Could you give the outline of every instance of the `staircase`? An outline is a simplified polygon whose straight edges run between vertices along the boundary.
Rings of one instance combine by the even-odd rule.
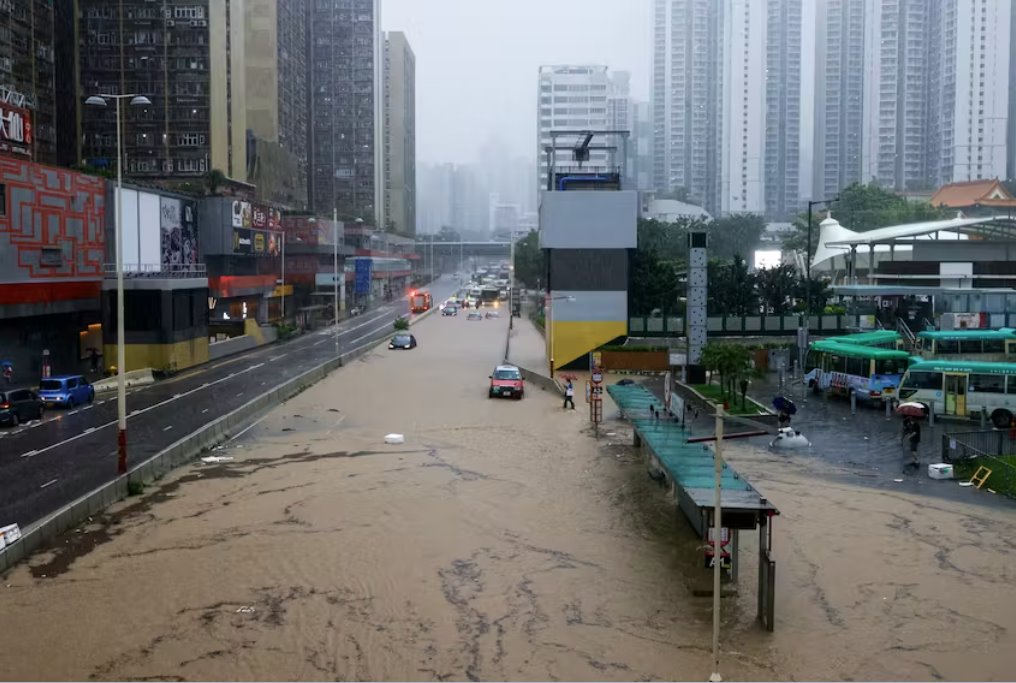
[[[897,330],[903,338],[905,349],[909,352],[913,352],[917,350],[917,340],[916,336],[903,319],[897,319],[896,324]]]

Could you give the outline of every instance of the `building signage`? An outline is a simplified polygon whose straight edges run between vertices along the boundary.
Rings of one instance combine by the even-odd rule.
[[[240,228],[233,228],[233,253],[237,255],[266,256],[275,257],[281,254],[282,233]]]
[[[168,197],[160,197],[161,261],[162,268],[169,270],[189,270],[198,263],[198,234],[196,226],[196,208],[194,202]]]
[[[354,283],[354,294],[368,294],[371,289],[371,285],[373,266],[373,260],[369,258],[359,258],[355,260]]]
[[[281,228],[281,212],[277,209],[263,205],[235,199],[232,203],[232,212],[231,223],[234,228],[252,228],[264,230],[277,230]]]
[[[30,156],[33,137],[31,118],[29,110],[6,102],[0,102],[0,153],[9,155]]]

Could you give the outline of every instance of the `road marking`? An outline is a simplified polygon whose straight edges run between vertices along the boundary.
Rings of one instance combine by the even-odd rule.
[[[81,409],[82,411],[87,410],[93,409],[96,406],[93,404],[91,404]]]
[[[108,401],[106,400],[102,400],[97,402],[96,401],[96,405],[101,405],[106,403]]]
[[[327,342],[331,340],[327,338],[318,341],[313,344],[312,346],[317,346]]]
[[[50,486],[58,481],[58,477],[53,479],[45,483],[40,486],[40,489],[43,489],[49,486]]]
[[[78,414],[79,410],[75,409],[65,414],[69,415],[73,415]]]
[[[179,394],[174,394],[173,397],[175,399],[180,398],[182,394],[177,393]]]
[[[97,426],[92,432],[84,432],[32,452],[30,456],[26,455],[21,457],[29,457],[43,453],[75,441],[89,434],[112,426],[117,424],[117,420],[113,420],[102,425]],[[128,415],[128,419],[155,409],[179,399],[174,398],[170,398],[145,408],[133,411]],[[199,391],[209,386],[229,380],[228,376],[214,381],[180,394],[180,398],[182,398]],[[265,363],[259,363],[235,374],[242,374],[262,367]]]
[[[86,429],[85,429],[83,433],[86,434],[90,433],[96,430],[96,427],[90,427]]]
[[[269,414],[265,414],[250,425],[229,439],[228,441],[232,441],[238,438],[267,418]]]
[[[24,458],[29,457],[33,457],[39,453],[39,451],[37,450],[31,450],[21,455],[20,457]]]
[[[236,397],[240,397],[242,396],[244,392],[238,392],[236,395]]]
[[[202,414],[209,412],[209,409],[207,408],[201,411]]]
[[[162,429],[165,432],[170,430],[173,429],[173,425],[168,425]]]

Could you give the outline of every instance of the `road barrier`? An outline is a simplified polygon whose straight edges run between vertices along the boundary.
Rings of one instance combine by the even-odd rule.
[[[21,539],[0,550],[0,574],[5,572],[53,539],[127,496],[131,485],[144,484],[160,478],[173,469],[191,461],[200,454],[234,437],[250,426],[262,415],[305,390],[345,364],[387,343],[383,340],[366,342],[363,346],[331,359],[257,397],[184,437],[122,475],[84,495],[23,530]],[[432,313],[433,309],[410,320],[412,326]]]
[[[138,370],[125,372],[125,385],[128,387],[151,384],[155,382],[152,367]],[[117,376],[113,376],[93,383],[93,387],[96,392],[115,391],[117,388]]]

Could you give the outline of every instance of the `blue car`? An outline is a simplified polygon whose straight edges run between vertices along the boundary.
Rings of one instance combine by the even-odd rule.
[[[48,407],[63,407],[72,408],[80,404],[91,403],[94,399],[95,393],[94,389],[85,377],[80,375],[68,375],[64,376],[52,377],[42,380],[40,384],[39,397]]]

